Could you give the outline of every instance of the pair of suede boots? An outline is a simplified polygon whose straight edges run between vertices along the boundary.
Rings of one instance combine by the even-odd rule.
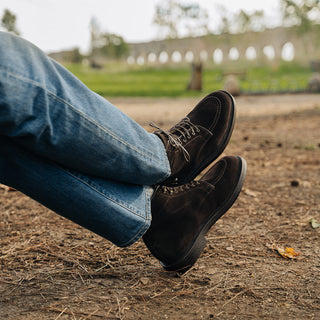
[[[185,272],[195,263],[201,254],[206,244],[205,236],[211,227],[232,205],[238,196],[244,183],[246,171],[246,161],[238,156],[227,156],[222,158],[207,171],[200,180],[194,180],[198,175],[202,171],[218,158],[224,150],[231,137],[235,121],[235,105],[233,97],[227,91],[216,91],[207,96],[184,118],[168,131],[162,130],[154,125],[158,130],[154,132],[164,143],[171,168],[171,175],[156,188],[151,202],[152,210],[152,222],[150,227],[143,237],[144,242],[150,251],[160,262],[163,267],[169,271]]]

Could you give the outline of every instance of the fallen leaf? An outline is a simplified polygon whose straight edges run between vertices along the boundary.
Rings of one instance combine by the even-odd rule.
[[[279,247],[277,248],[276,249],[281,256],[286,258],[293,259],[298,258],[296,257],[300,255],[300,253],[295,252],[294,248],[288,247],[287,247],[284,249]]]
[[[320,227],[320,223],[315,219],[314,218],[310,219],[310,221],[311,227],[315,229]]]
[[[289,247],[285,247],[285,249],[284,249],[273,244],[274,245],[267,245],[267,246],[269,249],[277,251],[282,257],[290,259],[297,259],[300,254],[294,250],[294,248]]]

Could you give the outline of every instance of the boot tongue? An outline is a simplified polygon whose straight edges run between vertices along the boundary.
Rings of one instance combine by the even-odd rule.
[[[153,133],[160,138],[165,147],[166,148],[167,148],[167,144],[169,143],[167,138],[163,133],[159,131],[157,131],[153,132]]]
[[[175,132],[177,130],[170,130],[169,132],[163,131],[161,128],[160,130],[153,133],[160,137],[168,153],[168,146],[170,145],[174,148],[180,149],[182,151],[184,158],[187,162],[190,162],[190,156],[188,152],[183,145],[181,141],[179,136],[171,132]],[[186,134],[190,134],[188,133],[184,133],[185,130],[182,126],[180,136],[184,136]],[[177,129],[179,133],[180,130],[178,129]]]
[[[168,132],[165,131],[153,123],[150,123],[149,125],[154,128],[158,129],[158,130],[153,132],[153,134],[157,135],[161,140],[165,147],[166,149],[167,147],[170,139],[169,138],[169,134],[172,135],[170,131]]]

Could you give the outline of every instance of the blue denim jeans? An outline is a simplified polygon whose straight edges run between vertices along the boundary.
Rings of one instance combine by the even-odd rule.
[[[170,168],[164,145],[156,135],[149,133],[105,99],[94,93],[62,66],[48,57],[34,45],[12,34],[0,32],[0,182],[9,185],[26,194],[61,215],[106,238],[119,246],[127,246],[135,242],[146,232],[151,222],[151,213],[150,198],[153,190],[151,186],[165,180],[170,174]]]

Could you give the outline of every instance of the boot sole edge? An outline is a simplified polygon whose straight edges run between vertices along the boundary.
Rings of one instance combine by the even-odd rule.
[[[246,174],[247,166],[246,160],[238,156],[237,157],[241,162],[241,168],[238,181],[231,196],[221,207],[219,211],[208,220],[206,224],[203,226],[188,252],[184,256],[184,257],[173,263],[169,264],[164,263],[160,262],[164,269],[168,271],[175,271],[180,273],[184,273],[192,267],[198,259],[204,249],[207,242],[205,236],[215,222],[223,216],[230,208],[234,203],[238,197],[240,193],[243,186]]]

